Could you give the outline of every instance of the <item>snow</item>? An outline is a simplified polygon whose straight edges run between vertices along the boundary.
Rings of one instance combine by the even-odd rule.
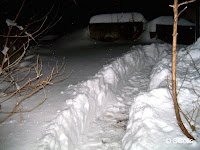
[[[9,19],[6,19],[7,26],[18,26],[16,25],[18,24],[13,21]]]
[[[32,112],[23,113],[14,115],[0,126],[0,144],[2,149],[19,150],[25,149],[44,150],[113,150],[130,150],[134,149],[141,150],[169,149],[184,150],[198,150],[200,147],[200,125],[199,116],[196,121],[196,131],[192,131],[183,115],[181,114],[184,124],[191,134],[195,137],[196,141],[191,141],[184,136],[177,123],[172,98],[170,93],[171,85],[170,81],[171,77],[171,44],[165,44],[154,43],[147,45],[134,45],[131,43],[125,43],[115,42],[110,44],[96,41],[89,39],[88,29],[85,28],[65,36],[59,40],[52,46],[43,45],[31,49],[20,66],[22,67],[28,65],[28,63],[36,59],[35,55],[39,53],[43,61],[43,75],[47,74],[48,67],[48,61],[51,60],[49,65],[53,67],[53,61],[61,60],[63,56],[66,56],[67,69],[66,74],[74,70],[73,74],[66,80],[62,82],[46,88],[47,96],[45,103]],[[183,45],[178,45],[177,64],[177,75],[178,97],[179,105],[183,112],[192,112],[195,106],[199,106],[200,81],[200,77],[197,70],[200,66],[200,38],[197,42],[187,47]],[[30,98],[28,102],[23,104],[24,108],[31,106],[36,102],[44,97],[40,91],[36,96]],[[1,103],[1,109],[9,108],[11,102]],[[19,122],[22,118],[23,122]],[[195,124],[194,120],[191,124]]]
[[[12,26],[16,26],[18,29],[22,31],[24,28],[21,26],[17,25],[17,23],[9,19],[6,19],[6,22],[8,27]]]
[[[149,91],[145,93],[140,94],[135,98],[130,110],[129,118],[129,122],[127,126],[127,131],[123,139],[123,143],[124,149],[141,149],[139,150],[148,149],[199,149],[200,144],[195,142],[188,139],[184,136],[180,130],[179,126],[177,125],[173,106],[173,102],[171,96],[167,87],[167,76],[169,79],[170,66],[171,66],[169,58],[168,61],[165,58],[157,62],[157,63],[153,69],[151,76],[152,76],[149,87]],[[179,82],[178,87],[182,87],[178,95],[179,103],[183,112],[187,112],[192,111],[193,107],[192,105],[198,102],[198,96],[194,94],[191,84],[188,84],[191,79],[195,76],[197,76],[197,71],[195,74],[195,68],[190,68],[190,69],[187,75],[191,77],[186,78],[184,83],[181,85],[190,60],[188,60],[187,48],[179,52],[178,57],[179,60],[177,65],[178,69],[177,78]],[[200,136],[190,130],[189,131],[199,142],[199,137]],[[185,119],[183,119],[188,129],[189,127]],[[194,85],[195,83],[197,87],[197,82],[195,80]],[[193,50],[189,52],[193,54]],[[200,60],[196,60],[197,62]],[[199,128],[199,126],[196,127]]]
[[[151,39],[150,36],[150,32],[156,32],[156,24],[167,25],[173,25],[173,17],[171,16],[161,16],[159,17],[154,19],[148,22],[146,22],[145,26],[145,30],[142,34],[138,39],[139,42],[148,43],[156,42],[163,43],[164,43],[164,42],[158,39],[154,38]],[[180,18],[178,22],[178,25],[183,26],[195,26],[195,24],[188,21],[182,18]]]
[[[71,98],[65,101],[70,106],[60,114],[57,118],[55,123],[52,124],[57,127],[47,131],[51,133],[49,133],[44,137],[42,145],[51,149],[55,149],[57,147],[61,147],[61,149],[68,147],[70,150],[73,147],[67,145],[72,145],[75,147],[74,142],[77,146],[88,143],[88,137],[87,139],[88,132],[88,128],[90,124],[104,113],[109,106],[115,102],[117,98],[115,91],[117,91],[118,86],[124,82],[122,78],[128,78],[130,71],[137,67],[141,69],[145,62],[140,64],[140,60],[144,57],[144,53],[140,50],[126,55],[122,59],[118,59],[111,64],[106,66],[90,80],[84,82],[79,84],[74,87],[69,87],[75,90],[70,97]],[[59,139],[55,138],[54,132],[59,137],[64,134],[65,136],[70,135],[66,140],[65,138],[66,143],[64,145]],[[54,141],[55,145],[51,145],[46,141]],[[50,138],[48,134],[51,134],[51,140],[46,140]],[[63,128],[66,129],[62,132]]]
[[[161,16],[157,18],[156,18],[153,20],[147,23],[149,24],[148,27],[149,32],[156,32],[156,24],[167,25],[173,25],[173,22],[174,20],[172,16]],[[182,18],[181,17],[178,21],[178,25],[187,26],[194,26],[195,24],[188,21]]]
[[[141,13],[135,12],[131,12],[133,13],[119,13],[107,14],[103,14],[97,15],[92,17],[89,22],[90,24],[95,23],[117,23],[132,22],[146,22],[145,18],[144,17]]]
[[[2,55],[6,55],[8,50],[10,49],[6,46],[5,45],[2,51],[0,51],[4,54]]]
[[[189,47],[189,54],[191,55],[188,55],[188,59],[192,59],[191,58],[195,61],[199,59],[200,59],[200,54],[199,50],[200,44],[199,46],[200,40],[199,38],[197,41],[197,42],[190,46]]]

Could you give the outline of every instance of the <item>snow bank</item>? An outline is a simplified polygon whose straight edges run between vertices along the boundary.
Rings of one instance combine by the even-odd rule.
[[[130,110],[129,119],[130,119],[127,127],[127,131],[123,139],[123,146],[125,150],[137,149],[138,150],[153,150],[164,149],[162,150],[172,149],[181,150],[186,149],[190,150],[195,148],[196,150],[200,148],[200,144],[187,138],[182,132],[177,124],[174,109],[172,98],[167,87],[167,77],[171,79],[170,75],[171,69],[171,57],[170,55],[157,62],[152,71],[150,84],[149,85],[149,92],[143,93],[136,97],[133,102]],[[196,43],[192,45],[185,49],[181,49],[178,53],[177,62],[177,77],[178,89],[180,89],[178,92],[178,97],[179,105],[184,113],[189,112],[191,113],[195,107],[199,105],[199,99],[197,94],[195,94],[194,89],[198,94],[200,91],[200,76],[193,64],[192,66],[190,61],[194,61],[198,69],[200,66],[200,38]],[[200,120],[198,116],[196,123],[196,131],[192,131],[189,125],[182,114],[182,119],[186,127],[189,131],[195,138],[199,143]],[[194,121],[191,121],[192,125],[194,125]],[[192,119],[196,120],[195,119],[194,115]],[[195,110],[195,114],[197,113]]]
[[[132,47],[133,51],[116,60],[110,64],[105,66],[91,79],[87,81],[78,84],[74,86],[69,86],[66,91],[67,96],[71,98],[66,100],[66,109],[61,112],[50,124],[47,129],[45,134],[41,141],[42,141],[36,149],[48,149],[52,150],[56,149],[69,150],[79,149],[82,144],[88,142],[88,138],[86,137],[88,130],[89,124],[93,122],[108,108],[110,104],[116,101],[116,95],[115,91],[122,86],[125,81],[130,77],[133,71],[141,69],[148,65],[152,65],[156,59],[158,60],[166,55],[166,51],[162,50],[163,45],[152,44],[148,46],[140,46]],[[164,47],[170,47],[166,44]]]
[[[89,22],[90,24],[95,23],[116,23],[131,22],[146,22],[145,18],[144,17],[141,13],[133,12],[131,13],[121,13],[105,14],[97,15],[92,17]]]

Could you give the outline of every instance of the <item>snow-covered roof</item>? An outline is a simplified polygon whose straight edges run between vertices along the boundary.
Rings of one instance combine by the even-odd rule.
[[[148,23],[147,28],[149,28],[149,32],[156,32],[156,24],[167,25],[173,25],[174,20],[172,16],[161,16],[149,22]],[[178,25],[187,26],[194,26],[194,23],[192,23],[182,18],[181,17],[178,21]]]
[[[105,14],[98,15],[91,17],[89,24],[90,22],[90,24],[95,23],[116,23],[131,22],[146,22],[146,21],[144,17],[141,13],[133,12],[129,13],[121,13]]]

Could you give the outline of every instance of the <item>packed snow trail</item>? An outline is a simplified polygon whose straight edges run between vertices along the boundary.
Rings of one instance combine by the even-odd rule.
[[[126,131],[126,129],[128,118],[130,106],[135,96],[139,93],[143,91],[146,91],[149,83],[149,78],[151,70],[152,67],[147,67],[142,70],[137,70],[133,73],[131,78],[123,85],[122,89],[118,89],[116,96],[117,100],[116,99],[117,102],[113,104],[107,109],[103,115],[99,117],[96,121],[90,124],[88,134],[87,136],[89,140],[79,149],[84,150],[120,150],[122,149],[122,145],[121,141]]]
[[[66,97],[66,108],[60,112],[60,113],[49,125],[37,149],[51,149],[74,150],[105,149],[121,149],[121,144],[120,142],[125,132],[126,123],[129,113],[128,109],[137,93],[138,92],[147,90],[148,81],[152,65],[162,58],[167,55],[167,51],[171,50],[171,45],[165,44],[162,45],[158,44],[151,44],[153,45],[141,46],[133,46],[132,51],[117,59],[110,64],[105,66],[94,76],[88,80],[69,87],[63,92],[63,97]]]
[[[65,102],[68,97],[65,93],[67,86],[71,85],[75,85],[81,82],[89,79],[93,76],[105,65],[113,61],[116,57],[120,57],[124,53],[125,53],[131,49],[132,45],[131,43],[94,43],[83,42],[84,46],[79,44],[80,40],[70,48],[65,44],[69,42],[63,41],[58,44],[62,46],[62,42],[66,45],[60,48],[56,44],[51,46],[49,45],[42,45],[33,48],[28,51],[28,56],[35,55],[30,61],[35,64],[36,55],[34,53],[38,54],[43,61],[43,76],[49,76],[49,72],[48,65],[49,64],[51,68],[55,66],[56,61],[59,61],[59,64],[61,64],[64,56],[66,61],[66,75],[68,76],[73,69],[73,72],[71,76],[65,80],[52,85],[46,87],[47,99],[44,103],[32,112],[23,113],[22,121],[19,114],[14,115],[4,123],[0,127],[0,134],[2,135],[0,138],[0,149],[19,150],[25,150],[30,149],[32,150],[36,142],[39,141],[45,130],[46,124],[56,117],[60,111],[66,108]],[[44,98],[43,91],[39,92],[28,100],[24,107],[30,108]],[[7,106],[13,106],[9,102]],[[2,108],[5,108],[5,105],[2,105]],[[3,117],[3,115],[0,116]]]

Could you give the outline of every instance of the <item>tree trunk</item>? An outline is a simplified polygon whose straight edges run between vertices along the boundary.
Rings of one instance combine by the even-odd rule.
[[[174,17],[173,34],[173,38],[172,55],[172,85],[173,99],[175,111],[178,125],[179,125],[183,133],[189,138],[193,140],[195,140],[193,136],[191,135],[190,134],[185,127],[181,119],[179,108],[177,97],[176,82],[176,53],[177,37],[177,32],[178,16],[178,0],[174,0],[173,10],[174,12]]]

